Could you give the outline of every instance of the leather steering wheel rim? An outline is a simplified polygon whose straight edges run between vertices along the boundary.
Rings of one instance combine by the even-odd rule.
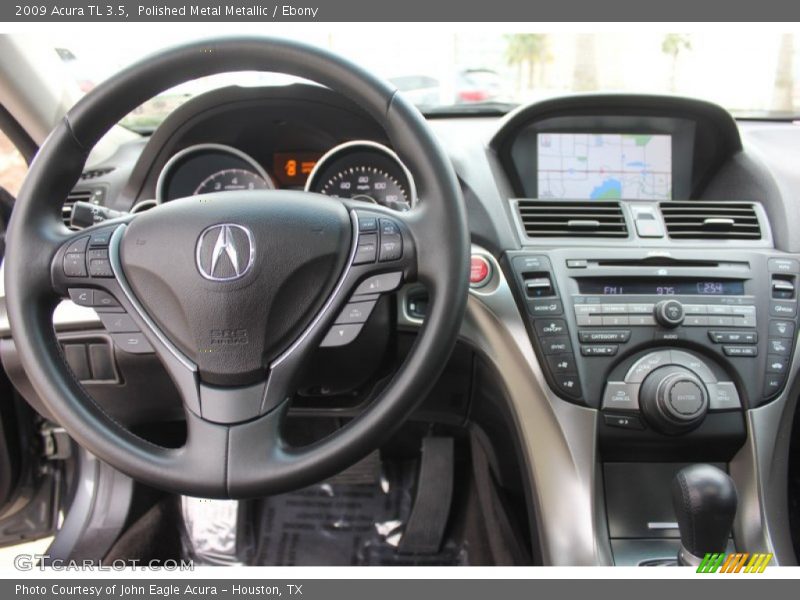
[[[76,441],[104,461],[137,480],[176,493],[209,497],[248,497],[284,492],[317,482],[345,468],[378,447],[424,397],[440,373],[454,346],[465,310],[468,289],[469,235],[460,187],[451,164],[418,111],[381,80],[340,57],[314,47],[285,40],[237,37],[189,44],[158,53],[122,71],[94,89],[75,105],[48,137],[33,162],[17,200],[8,231],[5,264],[6,301],[12,335],[23,366],[43,404]],[[113,420],[86,392],[65,364],[52,324],[52,313],[61,296],[54,287],[52,276],[54,262],[64,244],[75,236],[61,223],[61,203],[78,180],[89,153],[105,132],[132,110],[160,92],[189,80],[218,73],[249,70],[280,72],[318,82],[355,101],[384,128],[395,151],[414,173],[420,203],[402,219],[413,240],[416,265],[411,271],[430,293],[428,313],[413,348],[388,385],[361,415],[324,440],[298,449],[283,444],[278,429],[287,404],[249,421],[231,424],[210,422],[187,410],[187,444],[180,448],[165,448],[140,438]]]

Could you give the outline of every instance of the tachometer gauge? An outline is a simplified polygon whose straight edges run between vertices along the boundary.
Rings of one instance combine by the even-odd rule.
[[[159,202],[200,194],[229,191],[274,189],[274,183],[261,165],[249,155],[236,148],[220,144],[200,144],[188,147],[175,154],[164,166],[159,176],[156,188],[156,197]]]
[[[381,205],[399,211],[409,210],[415,202],[415,191],[411,175],[395,153],[384,146],[370,141],[358,141],[343,144],[334,148],[322,157],[311,174],[306,184],[306,190],[336,197],[352,199]]]
[[[243,169],[232,168],[219,171],[209,176],[203,180],[194,192],[194,195],[223,191],[250,190],[271,189],[271,187],[263,177],[251,171]]]

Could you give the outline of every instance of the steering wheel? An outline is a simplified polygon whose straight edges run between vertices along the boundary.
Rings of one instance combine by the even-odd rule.
[[[186,45],[151,56],[102,83],[75,105],[48,137],[36,157],[14,207],[7,239],[5,282],[8,315],[21,362],[43,404],[77,442],[104,461],[137,480],[176,493],[208,497],[239,498],[287,492],[327,478],[375,450],[423,398],[443,368],[455,342],[464,313],[468,289],[469,234],[459,185],[451,164],[418,111],[389,86],[352,63],[323,50],[295,42],[262,38],[230,38]],[[158,93],[189,80],[217,73],[246,70],[271,71],[302,77],[330,87],[357,103],[383,127],[394,149],[414,173],[420,202],[407,213],[311,193],[281,190],[211,194],[171,201],[138,215],[107,222],[77,233],[62,224],[61,203],[79,178],[90,150],[119,119]],[[367,309],[378,297],[412,280],[424,283],[430,294],[428,314],[410,353],[393,377],[362,414],[325,439],[301,448],[288,445],[281,426],[300,371],[315,347],[340,344],[353,334],[353,309]],[[130,432],[93,401],[67,367],[53,329],[52,313],[61,297],[92,298],[101,319],[121,320],[128,324],[128,342],[155,351],[180,392],[186,418],[186,442],[181,448],[161,447]]]

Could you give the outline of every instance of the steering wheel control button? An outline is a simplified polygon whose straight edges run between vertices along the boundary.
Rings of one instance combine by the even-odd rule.
[[[109,293],[103,290],[93,290],[93,306],[99,309],[106,309],[111,312],[118,312],[123,311],[115,297]]]
[[[631,330],[590,330],[588,331],[584,330],[579,332],[579,338],[582,343],[626,343],[630,338]]]
[[[557,319],[545,320],[541,319],[535,321],[535,327],[537,334],[541,337],[563,336],[567,334],[567,327],[565,321],[561,319]]]
[[[63,261],[63,269],[65,277],[86,277],[87,273],[85,257],[85,254],[65,254]]]
[[[114,276],[110,261],[107,259],[94,259],[89,261],[89,274],[93,277],[110,278]]]
[[[85,236],[72,241],[65,249],[65,254],[81,254],[86,252],[87,246],[89,242],[89,236]]]
[[[91,247],[106,247],[109,245],[111,237],[113,233],[114,229],[105,230],[93,233],[90,238],[89,245]]]
[[[402,256],[402,237],[399,235],[388,235],[382,234],[380,243],[379,262],[385,262],[399,260]]]
[[[685,314],[682,304],[676,300],[665,300],[657,303],[654,308],[654,316],[657,322],[664,327],[671,328],[679,326],[683,322]]]
[[[358,217],[358,223],[359,231],[363,233],[372,232],[377,231],[378,226],[378,222],[377,217],[363,216]]]
[[[377,252],[377,234],[360,234],[358,243],[353,261],[354,265],[372,263],[376,262]]]
[[[363,326],[359,324],[337,324],[332,327],[320,345],[320,347],[334,347],[347,345],[353,341],[358,336]]]
[[[611,381],[606,384],[605,392],[603,396],[602,409],[630,410],[638,410],[639,406],[638,397],[639,385],[622,382],[615,382]]]
[[[70,298],[74,303],[80,306],[89,307],[93,307],[93,290],[85,288],[70,288],[68,291]]]
[[[735,386],[732,382],[719,382],[715,384],[705,384],[709,394],[709,410],[733,410],[741,408],[741,402]]]
[[[400,285],[402,277],[402,272],[393,272],[373,276],[366,279],[357,287],[353,295],[373,294],[386,293],[396,290]]]
[[[372,301],[360,302],[352,302],[347,304],[341,312],[336,320],[336,324],[357,323],[365,323],[377,302],[373,299]]]
[[[480,288],[484,286],[489,282],[491,274],[491,266],[487,259],[478,255],[472,255],[470,263],[470,286],[473,288]]]
[[[125,313],[99,313],[99,317],[105,329],[110,333],[132,333],[141,331],[130,316]]]
[[[153,348],[142,333],[110,333],[116,347],[125,352],[133,354],[148,354],[154,352]]]

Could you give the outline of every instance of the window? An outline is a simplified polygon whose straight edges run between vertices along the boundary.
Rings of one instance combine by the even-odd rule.
[[[0,130],[0,187],[4,188],[13,195],[17,195],[28,169],[26,161],[8,137]]]

